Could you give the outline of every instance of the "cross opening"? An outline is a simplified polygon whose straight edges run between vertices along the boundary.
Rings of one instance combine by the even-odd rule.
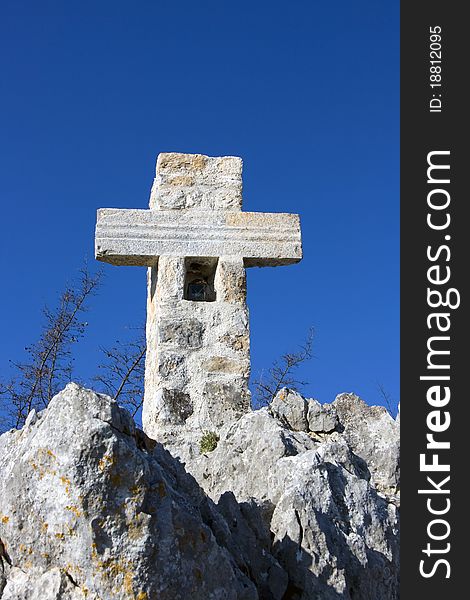
[[[184,299],[189,301],[210,302],[216,301],[216,291],[214,286],[214,282],[218,259],[216,258],[186,258],[185,263],[185,272]]]

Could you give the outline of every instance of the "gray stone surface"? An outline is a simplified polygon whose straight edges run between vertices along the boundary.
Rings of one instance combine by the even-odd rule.
[[[347,407],[357,414],[358,400],[341,398],[337,431],[312,438],[311,432],[294,431],[265,409],[248,413],[225,429],[215,450],[187,461],[186,467],[196,479],[159,444],[154,445],[137,430],[130,416],[109,398],[71,384],[54,399],[46,411],[31,414],[23,430],[9,432],[0,437],[0,600],[265,600],[398,600],[398,517],[396,505],[378,494],[366,461],[354,453],[340,429],[352,419]],[[394,441],[395,429],[383,419],[381,431]],[[379,411],[362,412],[374,424]],[[377,462],[376,481],[381,470]]]
[[[271,266],[297,263],[302,257],[300,234],[300,224],[298,215],[280,213],[276,214],[226,211],[191,210],[181,211],[169,210],[99,209],[97,215],[96,238],[96,259],[116,265],[132,265],[151,266],[159,256],[178,256],[201,257],[236,256],[245,259],[246,266]]]
[[[342,435],[354,452],[366,462],[371,473],[373,483],[382,492],[387,495],[394,495],[400,490],[400,450],[399,437],[400,433],[399,424],[384,407],[367,405],[364,401],[354,394],[350,393],[344,393],[337,396],[332,405],[336,410],[343,429]]]
[[[294,431],[288,421],[304,425],[302,397],[289,393],[290,401],[282,406],[293,409],[282,412],[265,408],[245,415],[223,434],[215,450],[211,453],[186,462],[186,467],[195,477],[210,497],[218,502],[229,490],[239,503],[255,502],[273,537],[271,552],[289,576],[286,597],[301,600],[320,598],[324,600],[396,600],[399,596],[398,584],[399,572],[398,522],[397,495],[383,497],[380,467],[385,465],[385,479],[391,465],[377,460],[371,451],[367,459],[377,467],[372,481],[368,462],[355,453],[357,446],[351,447],[340,430],[345,431],[341,419],[335,421],[336,431],[318,434],[306,431]],[[398,433],[391,418],[382,422],[382,433],[391,444],[398,445]],[[367,436],[369,416],[375,428],[374,409],[364,415],[363,433]],[[345,423],[350,422],[345,405],[341,415]],[[327,406],[328,415],[335,413]],[[358,410],[354,402],[351,410]]]
[[[186,259],[160,256],[158,268],[149,269],[147,312],[147,347],[143,417],[144,428],[149,436],[162,442],[180,453],[199,453],[199,443],[204,431],[217,431],[226,423],[239,417],[250,409],[248,385],[250,371],[249,348],[249,325],[246,295],[245,270],[241,259],[219,257],[214,279],[217,302],[190,302],[184,298],[184,274]],[[180,408],[172,399],[180,397],[185,405]],[[180,446],[183,439],[186,447]]]
[[[64,571],[56,567],[47,570],[43,572],[38,571],[34,576],[20,568],[16,567],[12,567],[9,572],[8,580],[8,584],[2,596],[2,600],[85,600],[89,595],[80,588],[75,585],[69,575]]]
[[[335,407],[329,404],[320,404],[316,399],[305,399],[299,393],[283,387],[277,394],[269,406],[269,411],[279,420],[292,430],[317,433],[330,433],[335,430],[338,423],[337,413]]]
[[[163,442],[181,455],[197,455],[199,440],[205,431],[218,431],[250,409],[250,394],[248,386],[250,371],[249,321],[246,300],[246,267],[287,265],[298,262],[302,257],[299,215],[242,212],[242,160],[237,157],[209,157],[197,154],[163,153],[157,159],[156,175],[150,196],[149,210],[98,209],[95,245],[96,259],[116,265],[142,265],[148,267],[147,344],[143,426],[148,436]],[[195,300],[190,291],[194,285],[204,289],[204,301]]]
[[[274,535],[273,554],[290,575],[289,587],[294,597],[306,600],[317,598],[324,600],[352,599],[371,600],[393,600],[399,598],[398,575],[398,551],[396,513],[396,507],[383,501],[366,481],[358,478],[339,465],[328,461],[319,463],[315,453],[310,451],[297,458],[284,459],[289,465],[290,478],[287,486],[277,503],[271,521],[271,529]]]
[[[314,399],[308,399],[308,405],[307,418],[309,431],[317,433],[323,432],[328,433],[334,431],[338,423],[337,413],[335,407],[329,404],[321,404]]]
[[[308,410],[308,402],[298,393],[283,387],[276,395],[270,404],[269,409],[274,416],[294,431],[308,431],[308,422],[307,418]]]
[[[164,209],[178,210],[198,207],[202,209],[213,210],[242,210],[242,159],[238,157],[210,157],[198,154],[168,153],[163,153],[158,156],[156,168],[156,174],[150,197],[150,209]]]
[[[0,436],[0,538],[4,551],[0,561],[4,571],[4,590],[0,600],[83,600],[138,600],[237,599],[255,600],[258,596],[254,585],[238,568],[234,555],[241,564],[243,556],[224,521],[193,480],[160,445],[151,456],[137,447],[134,425],[129,415],[108,398],[71,384],[53,399],[48,409],[36,421],[20,431],[13,431]],[[231,551],[216,539],[209,523],[225,533],[225,540]]]

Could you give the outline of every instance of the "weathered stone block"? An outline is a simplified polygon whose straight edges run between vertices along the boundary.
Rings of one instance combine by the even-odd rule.
[[[168,353],[162,352],[158,354],[157,360],[157,364],[159,375],[164,378],[174,375],[183,369],[185,364],[185,357],[179,353]]]
[[[205,208],[213,210],[241,210],[242,204],[242,160],[238,157],[211,157],[200,155],[173,153],[161,153],[157,160],[156,177],[152,188],[150,200],[150,208],[169,209],[198,208]]]
[[[250,343],[248,334],[236,334],[226,333],[220,337],[220,342],[236,352],[248,352],[249,350]]]
[[[245,386],[243,381],[237,382],[236,380],[228,383],[222,382],[207,382],[204,387],[204,397],[207,408],[216,427],[221,427],[224,423],[239,417],[249,409],[250,403],[250,398],[249,393]]]
[[[302,259],[299,215],[277,213],[273,214],[236,212],[217,210],[183,210],[176,213],[172,210],[98,209],[95,245],[96,259],[116,265],[134,265],[151,266],[159,256],[206,257],[232,256],[244,259],[245,266],[270,266],[294,264]]]
[[[183,299],[183,290],[185,275],[185,262],[184,258],[180,257],[160,256],[158,263],[158,274],[157,278],[158,296],[159,302],[169,302]]]
[[[242,258],[232,257],[221,257],[219,259],[215,279],[215,287],[218,301],[236,304],[244,304],[246,301],[246,274]]]
[[[203,361],[202,366],[206,371],[215,373],[219,372],[224,373],[236,374],[244,376],[249,376],[250,366],[248,361],[236,360],[221,356],[216,356]]]
[[[176,389],[160,388],[156,394],[155,399],[155,415],[162,424],[171,425],[182,425],[193,414],[193,404],[191,400],[190,395]]]
[[[170,344],[176,347],[184,349],[193,349],[200,348],[202,344],[202,339],[204,331],[204,324],[200,321],[193,319],[189,319],[184,321],[180,321],[166,320],[160,323],[158,332],[159,336],[159,343]]]

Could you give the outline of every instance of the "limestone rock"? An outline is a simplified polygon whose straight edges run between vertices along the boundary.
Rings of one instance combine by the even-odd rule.
[[[270,412],[278,419],[294,431],[308,431],[308,423],[307,419],[308,407],[308,402],[298,393],[287,388],[282,388],[276,395],[269,406]]]
[[[0,538],[2,542],[3,600],[82,600],[112,599],[117,600],[239,599],[254,600],[258,597],[254,584],[241,571],[227,548],[218,544],[208,523],[218,523],[218,529],[226,529],[225,539],[241,562],[243,558],[225,523],[194,481],[160,445],[152,455],[137,449],[135,427],[129,415],[108,398],[71,384],[54,399],[46,411],[22,430],[9,432],[0,437]]]
[[[283,417],[279,418],[267,408],[248,413],[222,430],[216,450],[187,459],[185,467],[166,450],[137,430],[129,414],[109,398],[71,384],[41,413],[31,413],[22,431],[10,431],[0,437],[0,600],[275,600],[339,600],[398,600],[398,509],[389,496],[379,494],[391,468],[378,441],[368,444],[352,433],[362,421],[362,435],[381,435],[394,445],[397,424],[380,409],[365,406],[357,397],[342,395],[333,403],[339,420],[333,432],[294,431]],[[297,397],[291,398],[293,406],[304,406]]]
[[[379,490],[388,495],[394,495],[399,490],[400,482],[399,468],[400,464],[399,425],[385,408],[380,406],[369,406],[355,394],[345,393],[337,396],[332,405],[336,410],[343,430],[342,434],[353,451],[366,462],[371,473],[373,482]]]
[[[271,553],[289,575],[285,598],[335,600],[341,597],[347,600],[396,600],[398,596],[398,508],[379,494],[373,484],[367,462],[356,454],[338,430],[314,440],[307,431],[294,431],[290,425],[297,422],[303,426],[304,403],[299,395],[290,394],[287,404],[278,398],[274,410],[265,408],[245,415],[225,431],[214,452],[186,462],[186,466],[213,500],[220,503],[228,492],[240,503],[258,507],[259,516],[270,530],[273,537]],[[285,411],[280,406],[291,408]]]
[[[282,600],[288,585],[289,576],[272,554],[272,546],[271,533],[268,527],[261,517],[261,513],[259,507],[255,501],[237,502],[232,492],[226,492],[220,497],[217,507],[226,520],[233,538],[242,552],[251,577],[255,583],[260,597],[273,600]]]
[[[314,452],[310,451],[300,456],[284,460],[292,463],[289,470],[293,475],[276,505],[271,522],[271,529],[274,535],[273,550],[274,555],[289,574],[289,597],[303,599],[320,598],[324,600],[334,600],[338,598],[368,600],[390,600],[399,598],[398,579],[398,552],[396,507],[385,502],[365,480],[356,477],[340,466],[329,462],[319,462]]]
[[[65,572],[56,567],[48,570],[43,573],[37,572],[33,577],[21,569],[13,567],[10,572],[7,585],[2,596],[2,600],[86,600],[87,596],[82,589],[75,585],[72,578]]]
[[[316,399],[305,399],[299,393],[284,387],[277,394],[269,406],[270,412],[287,427],[295,431],[308,431],[316,433],[329,433],[335,430],[338,423],[337,413],[335,407],[329,404],[320,404]]]
[[[335,407],[329,404],[321,404],[314,399],[308,399],[308,405],[307,418],[309,431],[317,433],[323,432],[328,433],[334,431],[338,423],[337,413]]]

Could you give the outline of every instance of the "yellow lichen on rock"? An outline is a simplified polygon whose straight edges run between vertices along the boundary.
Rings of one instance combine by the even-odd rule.
[[[60,476],[60,480],[61,482],[65,487],[65,491],[68,495],[70,491],[71,480],[64,476]]]
[[[120,560],[112,558],[111,557],[103,560],[99,558],[95,545],[92,549],[91,556],[96,565],[100,574],[103,578],[113,582],[115,584],[113,589],[116,593],[120,593],[124,592],[127,597],[127,600],[135,600],[136,596],[133,586],[134,575],[132,569],[132,563],[127,560]]]
[[[65,507],[65,509],[71,512],[78,518],[82,516],[82,512],[75,506],[71,505],[69,505]]]
[[[101,471],[105,470],[107,466],[111,465],[114,463],[114,459],[113,455],[108,454],[104,454],[98,463],[98,467]]]

